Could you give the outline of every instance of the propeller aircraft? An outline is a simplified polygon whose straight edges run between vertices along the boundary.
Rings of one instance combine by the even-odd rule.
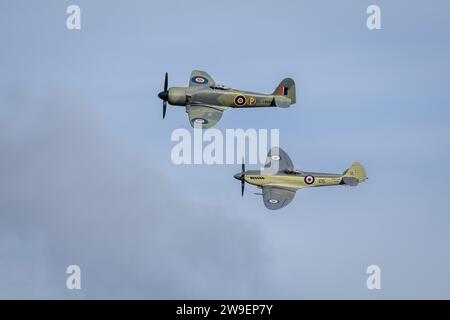
[[[263,196],[264,205],[271,210],[275,210],[280,209],[288,205],[293,199],[298,189],[314,187],[344,185],[355,186],[368,179],[365,170],[361,164],[357,162],[353,163],[350,167],[341,174],[307,172],[294,169],[293,163],[287,154],[280,148],[274,146],[268,153],[265,165],[263,170],[245,170],[245,165],[243,160],[241,172],[234,175],[234,178],[241,181],[241,195],[243,196],[246,182],[256,186],[263,191],[258,194]]]
[[[204,129],[212,127],[221,119],[223,112],[229,108],[245,108],[278,107],[285,108],[296,103],[295,81],[289,78],[282,80],[273,93],[269,94],[258,93],[234,89],[216,83],[210,75],[203,71],[195,70],[191,73],[188,87],[168,87],[168,73],[165,74],[164,86],[164,90],[157,95],[163,102],[163,118],[165,118],[167,107],[167,103],[174,106],[183,106],[188,114],[189,120],[192,127],[196,127]]]

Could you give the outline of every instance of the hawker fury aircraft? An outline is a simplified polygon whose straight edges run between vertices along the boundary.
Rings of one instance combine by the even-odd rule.
[[[177,106],[183,106],[187,112],[191,126],[201,128],[209,128],[215,125],[221,118],[223,112],[229,108],[245,108],[278,107],[285,108],[296,103],[296,97],[295,84],[293,80],[289,78],[282,80],[273,93],[267,94],[244,91],[230,88],[226,86],[217,84],[209,74],[203,71],[194,70],[191,74],[188,87],[168,87],[168,74],[165,73],[164,90],[157,95],[163,102],[163,118],[165,118],[167,106],[167,101],[170,105]]]
[[[244,194],[245,181],[262,189],[262,193],[264,204],[269,210],[276,210],[284,207],[290,203],[294,197],[298,189],[314,187],[342,185],[355,186],[367,179],[366,172],[362,165],[356,162],[341,174],[306,172],[295,169],[291,160],[287,154],[280,148],[273,147],[268,153],[266,163],[263,170],[250,170],[246,171],[244,161],[242,164],[242,172],[235,174],[233,177],[241,181],[241,194]]]

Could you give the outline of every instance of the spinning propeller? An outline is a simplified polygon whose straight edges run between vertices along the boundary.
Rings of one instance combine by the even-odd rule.
[[[243,159],[241,168],[241,172],[234,175],[234,178],[241,181],[241,193],[242,197],[244,195],[245,181],[245,166],[244,159]]]
[[[168,74],[166,71],[165,76],[164,87],[164,91],[160,92],[158,95],[158,96],[162,101],[163,99],[163,120],[165,117],[167,107],[167,103],[169,95],[168,86]]]

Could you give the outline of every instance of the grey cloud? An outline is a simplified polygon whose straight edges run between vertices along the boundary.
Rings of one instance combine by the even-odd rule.
[[[256,226],[232,212],[228,212],[216,207],[192,203],[184,197],[182,187],[168,183],[162,172],[148,166],[144,159],[138,157],[108,131],[92,106],[55,94],[46,99],[11,99],[6,104],[7,113],[0,125],[0,260],[0,298],[233,298],[258,297],[258,292],[269,287],[262,262],[265,258],[264,240]],[[79,264],[82,270],[82,290],[78,292],[65,290],[65,268],[71,264]]]

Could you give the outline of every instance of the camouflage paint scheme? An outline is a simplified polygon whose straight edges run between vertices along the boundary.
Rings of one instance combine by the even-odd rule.
[[[159,94],[160,98],[164,100],[166,98],[170,105],[185,107],[192,127],[197,126],[200,128],[209,128],[215,125],[220,119],[224,111],[230,108],[249,108],[272,107],[280,107],[284,108],[288,107],[296,102],[295,82],[289,78],[284,79],[278,86],[272,94],[265,94],[239,90],[216,84],[212,77],[207,72],[195,70],[190,74],[189,87],[172,87],[167,90],[167,96],[164,91]]]
[[[235,174],[235,178],[242,181],[242,185],[248,183],[256,186],[262,189],[263,200],[266,207],[271,210],[276,210],[286,206],[292,201],[298,189],[314,187],[344,185],[355,186],[368,179],[365,170],[361,164],[357,162],[353,163],[350,168],[340,174],[309,172],[294,169],[293,163],[287,154],[280,148],[272,148],[268,153],[264,170],[251,170],[245,171],[244,165],[242,172]]]

